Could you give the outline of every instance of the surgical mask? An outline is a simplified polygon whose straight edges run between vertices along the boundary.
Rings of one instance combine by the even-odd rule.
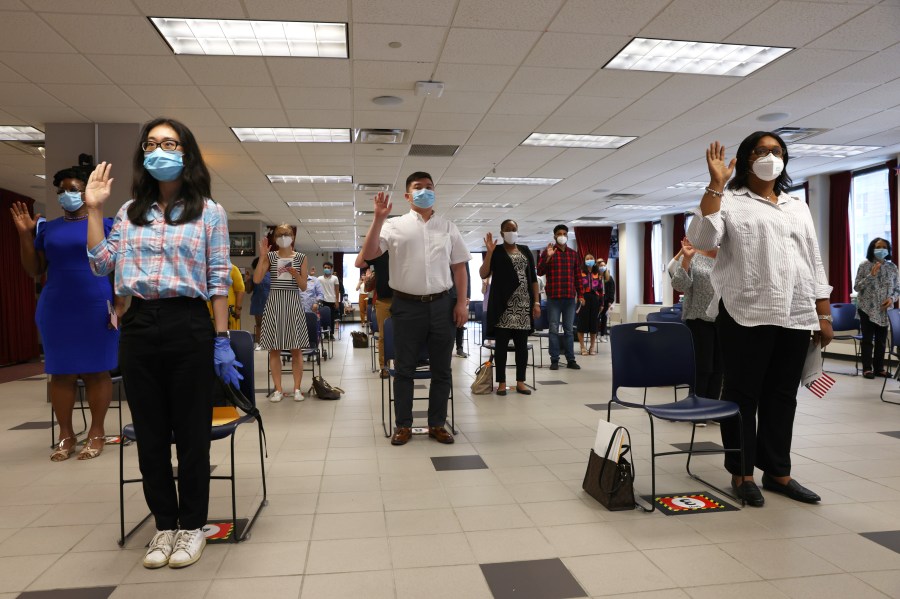
[[[293,245],[291,236],[279,236],[276,240],[276,244],[281,248],[287,248]]]
[[[332,270],[327,268],[322,270],[325,276],[328,276],[332,274]]]
[[[888,255],[888,250],[884,248],[875,248],[874,251],[874,255],[879,261],[883,261]]]
[[[68,212],[74,212],[81,208],[84,204],[81,192],[67,191],[58,195],[58,201],[63,209]]]
[[[427,209],[432,207],[435,202],[435,195],[433,190],[427,189],[420,189],[413,192],[413,204],[420,208]]]
[[[782,159],[771,154],[770,154],[753,162],[751,168],[754,174],[760,179],[766,181],[772,181],[779,177],[784,169],[784,163]]]
[[[159,181],[166,182],[176,180],[181,174],[183,170],[183,154],[178,151],[165,151],[158,147],[152,152],[146,155],[143,162],[144,167],[152,177]]]
[[[560,245],[566,245],[567,241],[567,236],[563,235],[561,235],[556,237],[556,242]]]
[[[585,260],[585,264],[588,268],[592,268],[594,266],[595,262],[595,260]]]
[[[508,244],[515,244],[518,239],[518,232],[514,231],[502,232],[503,240]]]
[[[607,268],[606,266],[601,266],[600,265],[599,270],[601,273],[606,272]]]

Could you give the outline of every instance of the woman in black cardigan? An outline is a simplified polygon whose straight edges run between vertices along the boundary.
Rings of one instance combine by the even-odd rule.
[[[527,395],[531,393],[525,384],[527,361],[527,339],[534,329],[534,320],[540,316],[540,302],[533,254],[528,247],[516,244],[518,236],[518,227],[515,221],[508,219],[500,224],[503,243],[499,249],[490,232],[485,239],[486,255],[479,272],[482,279],[492,277],[487,307],[485,337],[495,339],[495,369],[498,386],[497,394],[503,396],[507,395],[506,374],[507,348],[511,339],[514,343],[516,364],[516,392]]]

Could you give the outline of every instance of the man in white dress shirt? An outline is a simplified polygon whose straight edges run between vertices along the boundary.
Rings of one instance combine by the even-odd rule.
[[[392,204],[387,194],[381,192],[376,195],[374,217],[361,252],[365,260],[373,260],[388,250],[391,256],[389,269],[393,300],[391,309],[396,367],[394,386],[396,413],[396,427],[391,442],[395,445],[404,445],[411,438],[414,375],[421,348],[427,346],[431,372],[428,415],[429,436],[442,443],[454,443],[454,437],[445,427],[451,384],[451,360],[456,328],[464,325],[468,318],[466,302],[466,263],[472,258],[455,224],[434,212],[434,181],[427,172],[415,172],[407,178],[405,198],[412,209],[402,216],[389,220]],[[457,290],[456,300],[452,302],[449,292],[452,286]]]

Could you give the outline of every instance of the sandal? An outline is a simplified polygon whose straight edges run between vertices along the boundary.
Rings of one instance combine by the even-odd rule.
[[[587,350],[583,348],[581,350],[581,355],[584,356],[589,355]]]
[[[60,440],[55,450],[50,457],[51,461],[58,462],[67,460],[74,451],[77,444],[77,439],[73,436],[72,436],[61,439]],[[69,440],[73,441],[71,447],[64,447],[64,444]]]
[[[79,454],[78,460],[87,460],[96,458],[101,454],[105,445],[105,436],[99,436],[97,437],[90,437],[86,440],[83,448]],[[95,448],[91,446],[91,443],[98,440],[102,442],[99,448]]]

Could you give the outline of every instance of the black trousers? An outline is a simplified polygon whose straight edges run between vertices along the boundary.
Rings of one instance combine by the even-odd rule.
[[[797,404],[796,400],[811,331],[790,329],[774,326],[744,327],[735,322],[720,302],[719,315],[716,322],[720,339],[724,369],[724,386],[722,399],[739,404],[743,424],[744,462],[742,466],[737,453],[725,454],[725,467],[733,476],[751,476],[755,466],[772,476],[789,476],[791,471],[790,454],[793,424]],[[739,448],[740,434],[737,419],[731,418],[720,422],[723,445],[727,448]]]
[[[455,331],[455,341],[457,350],[462,351],[464,339],[465,327],[458,327]]]
[[[608,324],[609,318],[608,313],[612,302],[605,300],[604,301],[600,309],[599,317],[600,325],[600,336],[607,336],[609,333],[608,328]]]
[[[423,346],[427,349],[431,373],[429,395],[428,426],[443,426],[447,418],[447,408],[452,382],[451,360],[456,328],[452,316],[453,302],[448,295],[429,303],[406,300],[395,295],[391,307],[396,368],[394,387],[396,422],[397,427],[411,427],[413,420],[412,413],[416,364],[420,357]]]
[[[722,391],[723,371],[721,352],[716,324],[699,319],[686,319],[685,323],[691,331],[693,339],[696,372],[695,383],[695,392],[697,396],[714,399],[719,399]]]
[[[861,346],[861,359],[863,371],[868,371],[881,372],[884,368],[884,360],[887,332],[887,328],[873,323],[867,314],[861,310],[858,310],[862,335]]]
[[[494,357],[496,378],[497,383],[506,383],[506,370],[509,340],[513,341],[515,349],[516,381],[525,381],[526,377],[528,358],[527,341],[529,331],[496,327],[494,331],[495,345]]]
[[[198,299],[181,297],[152,301],[134,299],[123,320],[119,357],[121,370],[137,438],[137,449],[145,499],[155,519],[157,530],[200,529],[207,522],[209,494],[210,443],[214,384],[213,353],[214,330],[205,301]],[[173,435],[178,459],[178,491],[173,477],[171,450]]]

